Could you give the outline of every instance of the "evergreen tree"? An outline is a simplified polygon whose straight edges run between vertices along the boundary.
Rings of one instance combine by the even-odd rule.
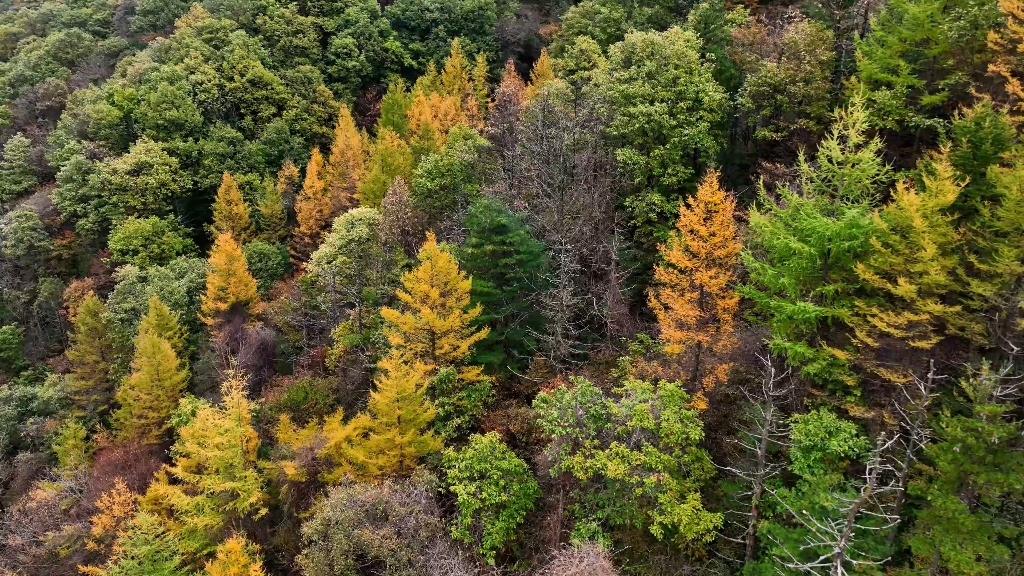
[[[257,208],[260,220],[258,239],[274,243],[281,243],[287,235],[287,212],[284,202],[284,196],[289,188],[289,181],[285,171],[285,167],[281,168],[277,184],[273,186],[266,186]]]
[[[234,535],[217,546],[214,559],[207,562],[203,572],[204,576],[265,576],[266,573],[263,568],[259,547],[242,536]]]
[[[237,374],[232,374],[221,386],[222,400],[218,406],[203,405],[189,421],[177,430],[177,439],[171,451],[175,461],[159,472],[141,500],[141,510],[160,517],[165,526],[179,539],[182,551],[196,558],[213,550],[231,520],[249,517],[257,518],[266,513],[262,479],[258,468],[257,455],[260,445],[259,437],[252,425],[252,405],[245,393],[246,381]]]
[[[2,158],[0,162],[0,203],[8,202],[31,191],[38,182],[36,170],[32,162],[32,152],[31,141],[20,132],[10,137],[4,144]]]
[[[314,148],[307,166],[302,188],[295,202],[296,223],[293,233],[291,250],[295,260],[305,260],[320,243],[333,211],[328,183],[326,179],[324,160],[318,148]]]
[[[988,47],[994,52],[992,60],[988,65],[988,72],[1003,79],[1003,88],[1017,119],[1024,110],[1024,86],[1021,81],[1024,77],[1024,60],[1021,56],[1021,46],[1024,46],[1024,5],[1018,0],[999,0],[997,4],[1003,20],[1002,25],[989,32],[987,37]]]
[[[355,207],[357,189],[363,174],[365,161],[364,138],[357,128],[347,106],[343,104],[339,110],[337,123],[334,133],[334,138],[325,169],[329,193],[335,215]]]
[[[739,289],[740,293],[754,302],[756,312],[771,333],[769,343],[774,353],[781,355],[804,376],[829,387],[853,392],[854,377],[848,366],[849,353],[839,347],[844,345],[842,328],[851,320],[861,282],[854,268],[870,251],[874,224],[870,215],[871,205],[890,172],[880,157],[881,141],[867,138],[867,116],[861,100],[854,100],[850,108],[839,113],[832,133],[819,146],[815,166],[802,159],[798,165],[801,194],[783,185],[778,191],[778,199],[773,198],[762,188],[761,204],[750,211],[750,240],[741,257],[749,273],[749,282]]]
[[[188,344],[187,340],[188,336],[181,324],[177,313],[173,312],[157,295],[153,295],[148,302],[148,309],[140,321],[137,334],[150,333],[168,342],[177,356],[184,362],[186,356]]]
[[[656,286],[651,293],[649,301],[657,319],[662,340],[666,343],[665,352],[670,355],[685,354],[690,373],[690,384],[707,391],[726,381],[731,364],[724,359],[735,346],[733,322],[740,300],[732,285],[741,249],[734,220],[735,200],[722,189],[717,171],[709,171],[699,186],[696,194],[680,206],[676,229],[660,249],[664,264],[656,266],[654,278]]]
[[[380,115],[378,119],[376,132],[379,136],[386,129],[392,131],[401,138],[405,138],[408,128],[408,113],[412,100],[412,96],[407,90],[404,80],[400,79],[397,82],[390,84],[380,104]]]
[[[488,65],[486,56],[482,51],[476,55],[474,67],[472,71],[473,95],[475,99],[478,114],[482,115],[486,113],[490,101],[489,92]]]
[[[995,573],[996,566],[1011,561],[1011,544],[1022,533],[1021,524],[1008,517],[1010,508],[1019,510],[1024,503],[1024,441],[1024,424],[1014,415],[1015,407],[1008,399],[1015,386],[1004,373],[994,371],[986,364],[960,384],[965,410],[946,411],[939,415],[934,432],[937,440],[924,449],[924,478],[911,485],[911,493],[921,498],[923,506],[907,539],[915,561],[914,566],[920,573],[979,574]]]
[[[336,479],[347,473],[369,478],[381,478],[394,475],[409,475],[416,467],[420,458],[441,450],[442,444],[429,428],[436,412],[426,395],[428,367],[420,362],[392,354],[378,364],[378,375],[365,412],[359,414],[346,424],[341,424],[339,415],[325,424],[326,445],[321,453],[331,459],[339,466],[328,477]]]
[[[402,177],[408,181],[413,167],[413,156],[408,144],[395,132],[389,129],[384,129],[379,132],[372,148],[366,168],[366,176],[360,183],[358,189],[358,198],[360,206],[374,208],[380,205],[388,189],[397,177]]]
[[[456,260],[439,246],[433,233],[429,233],[418,255],[419,266],[401,277],[403,288],[396,292],[397,299],[404,305],[402,311],[387,307],[380,310],[385,322],[384,332],[391,346],[392,354],[408,360],[422,362],[430,372],[441,367],[462,365],[470,356],[472,346],[485,338],[489,332],[488,328],[476,329],[472,323],[482,312],[479,304],[469,308],[472,280],[459,268]],[[480,367],[462,368],[461,376],[468,380],[479,379]]]
[[[90,292],[79,305],[73,324],[70,346],[67,350],[66,355],[71,365],[70,391],[78,410],[86,415],[102,415],[108,410],[113,396],[116,379],[116,363],[118,359],[112,328],[105,317],[106,307],[94,293]]]
[[[240,311],[251,312],[259,300],[257,283],[248,270],[245,257],[238,243],[228,234],[221,234],[217,238],[208,258],[210,268],[207,274],[206,292],[201,299],[201,318],[207,325],[214,325],[223,320],[226,315]]]
[[[524,367],[537,348],[536,336],[543,331],[543,318],[536,310],[532,298],[542,287],[542,277],[547,261],[543,244],[534,238],[525,224],[493,197],[483,196],[473,203],[464,222],[467,235],[459,253],[463,268],[472,276],[471,303],[481,307],[482,312],[472,323],[477,327],[489,326],[490,330],[485,338],[475,345],[471,362],[483,365],[493,372],[518,371]]]
[[[445,61],[440,77],[440,91],[442,95],[451,96],[462,102],[473,93],[473,85],[471,81],[469,64],[458,38],[454,38],[451,43],[450,51]]]
[[[186,560],[179,550],[180,543],[174,534],[170,533],[156,516],[146,513],[140,513],[133,518],[126,528],[120,532],[114,547],[114,553],[105,567],[81,567],[81,571],[88,576],[188,576],[192,573],[187,569]]]
[[[116,398],[121,407],[114,413],[112,420],[114,427],[122,438],[138,439],[148,443],[160,442],[167,427],[167,422],[188,382],[189,373],[182,365],[170,343],[152,330],[142,330],[135,340],[135,355],[131,365],[131,373],[121,384],[116,393]]]
[[[213,206],[213,222],[211,229],[215,237],[224,234],[230,234],[238,244],[246,241],[249,235],[250,221],[250,210],[243,199],[237,183],[230,173],[224,172]]]

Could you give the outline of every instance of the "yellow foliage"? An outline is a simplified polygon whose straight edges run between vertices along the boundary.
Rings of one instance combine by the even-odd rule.
[[[138,495],[131,491],[123,479],[119,477],[114,480],[114,486],[108,491],[102,494],[96,501],[97,512],[90,519],[90,534],[92,539],[87,546],[92,550],[100,549],[100,542],[112,540],[127,522],[133,518],[137,509]]]
[[[441,94],[434,92],[428,94],[414,90],[413,100],[408,113],[410,144],[418,157],[438,151],[444,144],[451,129],[459,125],[468,125],[469,121],[463,106],[465,100],[457,96]]]
[[[220,234],[217,238],[208,259],[210,267],[207,276],[206,292],[201,299],[201,318],[207,325],[213,325],[222,320],[227,313],[242,309],[251,312],[259,302],[256,282],[248,270],[246,260],[239,245],[230,234]]]
[[[148,304],[148,311],[141,319],[138,330],[138,334],[151,333],[167,341],[170,345],[179,359],[183,359],[187,350],[186,334],[179,321],[178,315],[170,310],[157,296],[153,295]]]
[[[213,205],[213,223],[211,228],[215,236],[222,234],[230,234],[237,242],[242,243],[248,239],[250,223],[250,210],[242,198],[239,188],[235,180],[229,173],[225,171]]]
[[[203,572],[205,576],[265,576],[258,546],[250,542],[241,536],[235,535],[222,542],[216,549],[215,558],[207,562]]]
[[[361,207],[379,207],[387,191],[397,177],[408,179],[413,169],[413,155],[409,146],[397,133],[390,129],[384,128],[379,133],[373,146],[369,161],[366,167],[365,175],[359,183],[357,196]]]
[[[319,148],[314,148],[306,168],[306,173],[302,188],[295,202],[296,226],[293,232],[293,257],[299,260],[305,260],[320,244],[333,211],[329,188],[325,176],[325,164]]]
[[[1024,110],[1024,86],[1021,79],[1024,74],[1024,4],[1019,0],[998,0],[998,5],[1005,18],[1004,27],[988,32],[988,46],[996,53],[988,67],[990,73],[1003,79],[1005,90],[1012,104],[1012,109],[1018,113],[1013,118],[1019,121]]]
[[[459,268],[455,258],[440,248],[433,233],[429,233],[418,255],[419,266],[401,276],[403,288],[395,293],[403,305],[403,311],[382,307],[381,314],[385,321],[384,333],[392,347],[392,353],[404,358],[421,362],[431,371],[442,366],[455,366],[467,359],[474,344],[487,336],[489,329],[475,330],[470,324],[482,313],[479,305],[470,308],[471,278]]]
[[[538,95],[545,84],[556,79],[554,71],[553,62],[545,48],[543,48],[539,57],[531,70],[529,86],[525,89],[525,98],[531,99]]]
[[[356,192],[366,164],[366,153],[363,134],[357,129],[348,107],[343,104],[339,110],[338,120],[334,133],[334,137],[326,167],[326,174],[334,214],[339,214],[354,207],[356,203]]]
[[[176,406],[188,382],[189,374],[182,366],[170,343],[152,331],[142,331],[135,340],[135,353],[131,365],[131,373],[121,384],[116,393],[116,399],[121,405],[112,418],[113,424],[119,435],[125,438],[136,438],[147,443],[159,443],[168,425],[168,420]]]
[[[707,390],[726,381],[731,365],[724,359],[735,346],[734,319],[740,298],[731,285],[736,279],[735,270],[741,249],[734,218],[735,200],[721,188],[717,171],[710,171],[700,183],[697,193],[680,206],[679,219],[667,243],[660,248],[663,263],[655,267],[655,287],[650,294],[649,303],[656,316],[666,353],[670,355],[686,354],[691,374],[691,383]]]
[[[445,61],[440,78],[440,87],[443,95],[455,97],[460,102],[472,93],[472,88],[469,65],[459,40],[457,37],[452,40],[449,54]]]

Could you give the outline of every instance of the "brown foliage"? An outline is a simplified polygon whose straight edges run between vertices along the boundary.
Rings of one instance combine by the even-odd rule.
[[[618,576],[619,572],[612,562],[611,553],[597,544],[585,544],[580,546],[567,546],[555,553],[550,562],[538,572],[536,576]]]

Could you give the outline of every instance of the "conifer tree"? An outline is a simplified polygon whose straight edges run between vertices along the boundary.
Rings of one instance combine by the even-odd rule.
[[[32,163],[31,152],[31,141],[20,132],[8,138],[3,147],[2,160],[0,160],[0,203],[8,202],[31,191],[38,181],[36,171]]]
[[[229,234],[239,243],[245,242],[249,236],[250,218],[250,210],[242,196],[236,181],[229,172],[224,172],[213,206],[213,222],[211,229],[214,235]]]
[[[248,270],[245,257],[238,243],[228,234],[221,234],[217,238],[208,258],[210,266],[207,276],[206,292],[201,299],[201,318],[207,325],[214,325],[221,321],[226,315],[242,310],[250,313],[259,300],[257,283]]]
[[[535,62],[530,74],[530,81],[525,91],[525,98],[531,99],[538,95],[542,89],[544,85],[556,79],[553,62],[548,53],[546,48],[542,48],[541,53],[537,61]]]
[[[282,165],[277,174],[276,187],[282,198],[286,203],[296,192],[300,174],[298,169],[289,158]]]
[[[122,438],[138,439],[146,443],[160,442],[167,427],[167,422],[187,384],[189,376],[169,342],[152,330],[143,330],[135,339],[135,354],[131,366],[131,373],[121,384],[115,395],[120,407],[112,417],[114,427]]]
[[[472,73],[473,93],[476,103],[478,114],[485,114],[488,109],[489,101],[489,90],[488,65],[486,56],[482,51],[476,55],[474,67]]]
[[[429,428],[436,412],[433,405],[426,397],[429,367],[416,360],[392,354],[379,362],[379,374],[375,381],[375,389],[371,393],[366,412],[359,414],[346,425],[348,429],[342,436],[347,439],[352,433],[355,438],[338,452],[335,460],[343,464],[344,468],[361,477],[378,478],[394,475],[408,475],[413,471],[422,457],[440,451],[443,445]]]
[[[412,100],[412,96],[407,90],[404,80],[400,79],[398,81],[389,85],[386,93],[380,102],[380,115],[378,119],[376,133],[380,134],[384,129],[389,129],[404,139],[408,128],[408,113]]]
[[[358,189],[358,198],[360,206],[374,208],[379,207],[388,189],[397,176],[409,180],[413,167],[413,156],[409,145],[395,132],[389,129],[383,129],[378,135],[374,143],[366,169],[366,176],[360,182]]]
[[[296,225],[293,233],[291,251],[295,260],[304,260],[319,246],[332,213],[332,209],[330,193],[325,175],[325,164],[319,148],[314,148],[307,166],[302,188],[295,202]]]
[[[138,327],[138,334],[150,333],[167,341],[171,346],[178,358],[184,361],[187,351],[187,335],[179,320],[177,313],[173,312],[157,295],[153,295],[149,300],[147,312],[143,316]]]
[[[355,207],[357,189],[363,173],[365,161],[364,138],[357,128],[347,106],[343,104],[339,109],[338,119],[330,152],[325,170],[331,200],[335,215]]]
[[[890,339],[896,339],[913,349],[930,350],[947,332],[979,337],[983,334],[983,327],[975,325],[959,306],[948,304],[948,295],[957,291],[961,273],[961,237],[950,209],[955,203],[961,188],[948,161],[939,157],[931,168],[924,171],[921,191],[910,182],[898,182],[890,203],[874,216],[875,230],[870,255],[856,265],[857,274],[879,297],[858,301],[858,317],[854,322],[858,340],[872,349],[885,345],[891,349]],[[873,367],[890,380],[905,382],[912,376],[905,367],[895,370],[880,365]]]
[[[661,248],[663,264],[656,266],[654,276],[656,287],[652,290],[649,301],[657,319],[662,340],[666,343],[665,352],[672,356],[685,354],[690,374],[690,383],[707,391],[726,381],[731,364],[725,359],[735,345],[733,322],[740,299],[732,286],[741,248],[734,219],[735,201],[720,185],[718,172],[712,170],[706,174],[696,193],[680,206],[676,229]]]
[[[432,371],[444,366],[459,366],[469,357],[473,345],[487,337],[488,328],[476,329],[472,322],[482,313],[480,304],[470,307],[472,279],[459,269],[456,259],[440,248],[433,233],[429,233],[418,255],[419,266],[402,276],[402,288],[395,293],[402,305],[402,311],[387,307],[382,308],[381,314],[385,321],[384,332],[391,346],[392,354],[410,361],[421,361]],[[466,380],[478,379],[480,367],[464,368],[461,375]]]
[[[229,521],[247,517],[258,518],[267,512],[263,505],[266,499],[257,460],[260,439],[252,424],[252,405],[246,396],[246,382],[241,375],[231,374],[221,387],[222,400],[218,406],[206,405],[199,409],[190,421],[177,430],[177,440],[171,449],[175,461],[159,472],[140,502],[143,511],[159,516],[164,524],[181,542],[182,551],[195,558],[214,549]]]
[[[287,235],[287,211],[284,201],[284,197],[289,187],[288,179],[285,173],[285,167],[282,167],[276,185],[266,185],[257,207],[260,219],[258,239],[274,243],[281,243]]]
[[[543,244],[534,238],[527,226],[493,197],[483,196],[474,202],[465,219],[467,237],[459,252],[460,259],[466,272],[472,276],[471,302],[481,306],[482,312],[473,322],[476,327],[490,326],[490,333],[474,347],[473,362],[482,364],[492,371],[499,372],[524,368],[525,363],[536,350],[537,344],[535,335],[543,332],[543,318],[535,309],[533,297],[543,286],[542,276],[548,261]]]
[[[115,340],[111,327],[105,316],[106,307],[91,290],[78,306],[73,326],[70,345],[66,353],[71,366],[70,390],[77,408],[81,413],[91,415],[102,415],[109,407],[113,396],[115,379],[114,375],[117,358]]]
[[[242,536],[234,535],[217,546],[214,558],[206,563],[203,572],[204,576],[265,576],[259,547]]]
[[[116,542],[113,547],[114,552],[105,567],[83,566],[79,567],[81,572],[89,576],[187,576],[191,573],[186,568],[186,559],[180,551],[181,541],[173,534],[168,532],[161,520],[152,514],[143,512],[136,515],[119,534]]]
[[[1018,0],[998,0],[998,6],[1005,20],[1002,26],[989,32],[987,37],[988,47],[995,53],[988,67],[989,72],[1003,79],[1003,87],[1018,119],[1024,111],[1024,61],[1024,57],[1021,56],[1024,45],[1024,4]]]
[[[449,54],[445,61],[440,77],[440,89],[441,95],[455,97],[460,102],[473,93],[473,86],[471,82],[469,63],[457,37],[452,40]]]

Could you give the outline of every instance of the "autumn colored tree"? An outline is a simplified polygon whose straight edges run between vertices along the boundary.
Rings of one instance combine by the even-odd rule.
[[[451,43],[450,51],[440,75],[440,87],[443,95],[455,97],[458,101],[462,102],[473,93],[473,87],[469,63],[461,46],[459,38],[454,38]]]
[[[106,309],[102,301],[91,291],[78,306],[72,329],[70,346],[67,350],[66,355],[71,365],[70,391],[78,410],[83,414],[102,415],[108,410],[114,393],[114,384],[117,380],[115,365],[118,357],[112,328],[105,317]]]
[[[396,296],[403,305],[402,310],[385,307],[380,311],[385,323],[384,332],[391,346],[392,355],[421,362],[431,371],[443,366],[458,366],[469,357],[473,345],[486,337],[489,332],[487,328],[476,329],[472,322],[481,314],[480,304],[470,307],[472,279],[460,269],[454,257],[439,246],[433,233],[429,233],[417,257],[420,265],[402,276],[403,289],[396,291]],[[467,379],[476,379],[481,367],[463,368],[461,376]]]
[[[998,28],[989,32],[987,38],[988,46],[994,53],[994,57],[988,66],[988,72],[1003,79],[1003,88],[1018,118],[1024,110],[1024,86],[1021,81],[1024,77],[1024,59],[1021,55],[1024,47],[1024,4],[1019,0],[998,0],[998,6],[1005,19],[1004,26]]]
[[[256,460],[261,440],[252,425],[253,406],[246,395],[244,378],[237,373],[230,375],[221,387],[222,400],[216,407],[203,403],[191,419],[177,430],[177,439],[171,451],[175,461],[160,471],[141,500],[141,510],[157,516],[181,542],[181,550],[194,558],[214,550],[230,520],[247,517],[257,518],[265,514],[263,484]]]
[[[731,285],[736,279],[735,271],[741,249],[734,218],[735,200],[721,188],[718,171],[711,170],[707,173],[698,187],[696,195],[681,203],[675,229],[660,251],[664,263],[655,267],[654,279],[656,284],[649,297],[649,303],[656,316],[662,340],[666,343],[665,352],[671,356],[685,355],[690,374],[690,383],[707,391],[726,381],[731,364],[726,358],[735,345],[733,324],[740,298]]]
[[[138,327],[138,334],[150,333],[167,341],[179,359],[184,360],[187,352],[187,333],[180,323],[178,314],[172,311],[157,295],[153,295],[149,300],[147,313],[143,315]]]
[[[265,186],[257,208],[260,220],[258,239],[270,242],[282,242],[287,234],[287,212],[284,199],[291,186],[290,179],[285,169],[289,167],[294,170],[294,166],[289,162],[282,167],[276,184],[272,186]]]
[[[526,87],[525,94],[526,99],[532,99],[543,89],[544,85],[556,79],[553,62],[548,53],[546,48],[542,48],[541,53],[531,70],[529,85]]]
[[[183,367],[170,343],[151,330],[141,331],[135,342],[135,354],[131,366],[131,373],[121,384],[116,393],[116,399],[121,406],[112,417],[114,427],[122,438],[139,439],[147,443],[155,443],[160,441],[167,426],[167,422],[188,382],[189,372]]]
[[[234,535],[217,546],[214,558],[206,563],[203,572],[204,576],[265,576],[266,573],[263,568],[259,547],[242,536]]]
[[[296,225],[293,231],[291,251],[294,259],[305,260],[320,243],[333,211],[324,160],[318,148],[314,148],[307,166],[302,188],[295,202]]]
[[[364,137],[356,127],[347,105],[342,105],[339,109],[337,124],[334,133],[334,138],[325,169],[329,192],[334,214],[338,214],[355,207],[357,189],[365,167]]]
[[[239,243],[245,242],[249,236],[250,220],[250,210],[242,197],[237,183],[230,173],[225,171],[213,205],[213,223],[210,228],[214,235],[229,234]]]
[[[395,132],[389,129],[384,129],[379,132],[371,150],[365,174],[358,187],[357,196],[361,207],[379,207],[388,189],[397,177],[401,177],[408,181],[413,168],[413,154],[408,144]]]
[[[228,314],[242,310],[250,312],[259,301],[257,283],[248,270],[245,257],[240,247],[230,234],[219,234],[208,258],[210,268],[207,274],[206,292],[201,299],[201,318],[207,325],[215,325]]]

